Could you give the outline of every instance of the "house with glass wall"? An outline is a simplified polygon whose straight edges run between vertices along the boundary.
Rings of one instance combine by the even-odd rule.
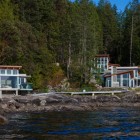
[[[107,54],[103,55],[97,55],[94,60],[94,64],[99,72],[100,72],[101,78],[102,76],[103,82],[105,87],[139,87],[140,85],[140,77],[139,72],[140,68],[137,66],[126,67],[122,67],[118,64],[113,64],[109,63],[109,55],[105,55]]]
[[[12,66],[0,65],[0,96],[2,96],[2,91],[15,91],[16,93],[16,95],[18,95],[18,91],[32,91],[32,87],[30,83],[27,82],[27,78],[28,78],[32,77],[25,74],[22,74],[19,72],[22,67],[23,66]]]
[[[104,73],[107,69],[108,71],[108,65],[109,67],[108,63],[109,65],[109,55],[107,54],[99,54],[101,55],[96,55],[94,59],[94,69],[95,71],[93,72],[98,73],[96,72]]]

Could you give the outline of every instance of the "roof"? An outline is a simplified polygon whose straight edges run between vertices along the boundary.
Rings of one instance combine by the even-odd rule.
[[[126,67],[116,67],[117,70],[138,70],[139,68],[140,67],[134,66],[130,66],[132,67],[128,66]],[[108,69],[111,70],[111,68]]]
[[[114,66],[119,67],[121,65],[119,64],[113,64],[109,63],[108,65],[110,66]]]
[[[130,71],[119,71],[118,73],[114,74],[107,74],[103,77],[107,77],[105,78],[110,77],[114,75],[118,75],[130,73],[131,77],[133,77],[133,70],[128,70]]]
[[[94,57],[109,57],[109,54],[99,54]]]
[[[122,66],[124,67],[117,67],[117,69],[121,69],[128,70],[126,69],[130,70],[128,69],[134,70],[135,69],[139,69],[139,67],[135,66],[126,66],[128,67]]]
[[[27,77],[25,78],[31,77],[31,75],[21,74],[19,74],[19,77]]]
[[[23,67],[21,66],[17,66],[5,65],[0,65],[0,69],[21,69]]]

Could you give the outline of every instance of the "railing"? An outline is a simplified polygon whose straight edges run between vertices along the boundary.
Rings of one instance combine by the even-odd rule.
[[[2,84],[1,87],[2,88],[12,89],[13,88],[17,88],[17,85],[6,84]]]
[[[125,93],[129,91],[130,90],[114,90],[112,91],[89,91],[85,92],[87,91],[79,92],[55,92],[53,93],[60,94],[64,94],[77,95],[90,95],[94,96],[96,94],[110,94],[114,95],[116,92],[116,94],[119,93]]]
[[[32,90],[32,84],[31,83],[27,83],[25,84],[21,84],[20,87],[21,90],[26,90],[27,89]]]

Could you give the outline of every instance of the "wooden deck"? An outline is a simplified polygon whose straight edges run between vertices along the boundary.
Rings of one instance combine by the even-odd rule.
[[[79,92],[54,92],[57,94],[64,94],[77,95],[90,95],[94,96],[96,94],[112,94],[113,95],[119,93],[125,93],[129,91],[127,90],[116,90],[112,91],[89,91],[85,92],[87,91]]]

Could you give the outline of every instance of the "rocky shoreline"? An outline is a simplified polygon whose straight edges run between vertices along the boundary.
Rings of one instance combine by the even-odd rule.
[[[124,93],[118,96],[114,95],[100,95],[92,97],[91,95],[73,95],[75,96],[59,94],[52,93],[39,95],[37,94],[32,94],[24,96],[4,97],[6,98],[0,99],[0,115],[5,115],[5,113],[14,112],[35,112],[44,111],[49,112],[54,111],[58,112],[63,111],[92,111],[100,108],[101,107],[140,107],[140,95],[135,93],[135,92],[130,91],[132,92]],[[1,120],[1,116],[0,118]]]

